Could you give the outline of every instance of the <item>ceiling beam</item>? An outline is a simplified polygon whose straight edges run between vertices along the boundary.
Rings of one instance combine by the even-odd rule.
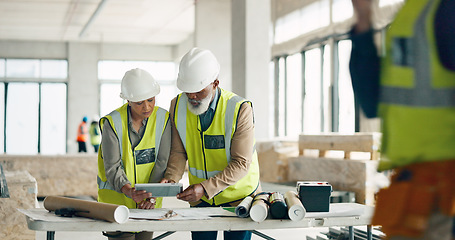
[[[90,18],[81,31],[79,35],[79,38],[82,38],[86,33],[91,25],[97,17],[104,7],[108,0],[102,0],[99,4],[97,8]]]

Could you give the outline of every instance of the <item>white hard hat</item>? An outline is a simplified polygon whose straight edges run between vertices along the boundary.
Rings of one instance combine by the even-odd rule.
[[[216,58],[213,53],[208,50],[203,49],[199,48],[193,48],[187,53],[183,56],[179,66],[179,71],[177,81],[177,85],[178,89],[184,92],[192,93],[200,91],[206,87],[213,81],[217,79],[220,71],[220,66]]]
[[[121,90],[120,97],[124,99],[129,101],[136,102],[142,101],[153,97],[159,94],[160,90],[160,86],[156,81],[151,74],[144,70],[138,68],[127,71],[124,76],[121,83]]]

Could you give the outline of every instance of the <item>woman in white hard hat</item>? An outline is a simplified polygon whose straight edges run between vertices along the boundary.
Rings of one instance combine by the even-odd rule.
[[[160,87],[151,74],[141,69],[136,68],[126,72],[122,80],[120,97],[128,101],[127,103],[100,119],[100,125],[102,132],[101,147],[98,156],[98,201],[108,203],[124,205],[130,208],[152,209],[161,207],[162,198],[154,198],[151,193],[135,190],[134,185],[140,183],[159,182],[163,176],[169,158],[171,132],[169,126],[169,112],[155,105],[155,97],[160,91]],[[109,232],[104,234],[110,239],[152,239],[153,232],[140,232],[136,233],[126,232]]]
[[[236,206],[246,197],[260,191],[258,159],[255,148],[253,107],[251,102],[233,93],[220,88],[218,78],[220,67],[216,58],[208,49],[193,48],[181,59],[177,83],[177,87],[183,92],[172,100],[170,109],[172,132],[172,146],[168,165],[163,182],[177,182],[182,178],[187,160],[189,168],[188,174],[190,186],[176,197],[181,200],[188,201],[192,207],[203,207]],[[224,240],[246,240],[251,239],[251,231],[225,231]],[[192,231],[192,239],[213,240],[217,239],[217,232],[198,232]]]

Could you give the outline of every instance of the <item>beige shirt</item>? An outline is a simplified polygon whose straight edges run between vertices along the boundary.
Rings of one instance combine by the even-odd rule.
[[[102,131],[102,135],[101,148],[104,162],[104,166],[107,180],[117,192],[121,193],[121,188],[127,184],[131,184],[124,171],[123,165],[120,155],[120,149],[117,137],[109,121],[105,121]],[[159,151],[156,160],[155,165],[150,176],[149,182],[159,182],[162,178],[168,162],[170,149],[171,137],[170,124],[168,122],[162,135]],[[129,121],[128,126],[129,136],[132,148],[134,149],[138,144],[142,138],[144,133],[148,118],[144,119],[138,133],[133,127],[129,106],[128,109],[128,117]]]
[[[201,183],[204,188],[209,199],[213,198],[214,196],[228,187],[234,184],[248,173],[249,167],[252,161],[253,151],[254,135],[253,111],[250,104],[243,104],[240,109],[238,120],[237,127],[232,139],[231,150],[231,160],[228,165],[223,171]],[[168,166],[165,174],[165,178],[173,180],[177,183],[181,179],[185,169],[187,158],[186,152],[175,125],[174,120],[174,112],[176,101],[176,97],[171,101],[170,112],[170,116],[172,131],[171,149]],[[258,186],[258,190],[260,190],[260,186]]]

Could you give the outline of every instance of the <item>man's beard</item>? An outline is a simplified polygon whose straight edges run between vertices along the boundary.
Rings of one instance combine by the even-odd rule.
[[[187,105],[190,112],[196,115],[200,115],[204,113],[208,110],[212,97],[212,92],[210,92],[204,99],[200,100],[196,100],[188,99],[188,101]],[[195,106],[190,103],[192,102],[196,102],[199,104]]]

